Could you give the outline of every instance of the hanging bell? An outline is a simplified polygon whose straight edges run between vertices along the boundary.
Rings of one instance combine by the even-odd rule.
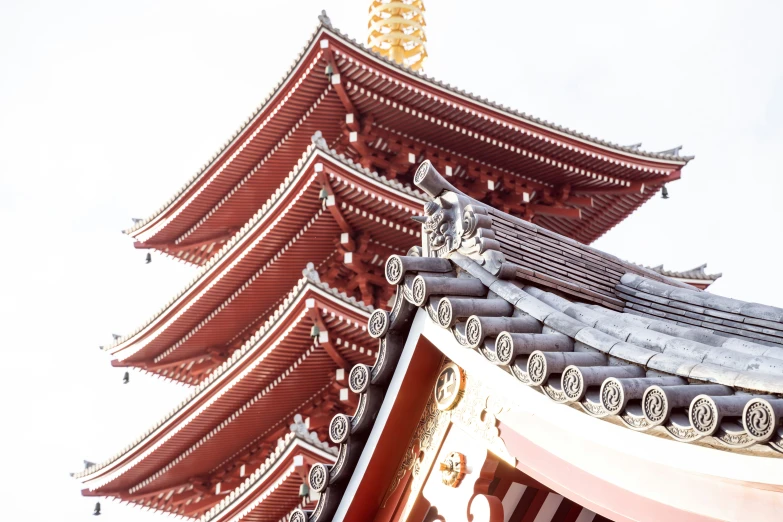
[[[317,325],[313,323],[310,334],[311,338],[315,339],[319,337],[320,335],[320,331]]]
[[[302,498],[308,498],[310,495],[310,489],[307,484],[302,484],[300,485],[299,490],[299,497]]]
[[[329,195],[328,191],[327,191],[326,187],[322,187],[320,191],[319,198],[321,201],[328,199]]]
[[[668,189],[667,189],[666,185],[663,185],[661,195],[662,195],[662,199],[669,199]]]

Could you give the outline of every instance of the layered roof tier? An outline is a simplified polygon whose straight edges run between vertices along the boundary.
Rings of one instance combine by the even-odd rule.
[[[382,266],[385,258],[393,253],[404,253],[410,245],[419,241],[419,233],[410,217],[417,213],[423,203],[423,195],[365,169],[328,149],[322,139],[316,139],[270,198],[254,215],[200,270],[188,285],[137,330],[104,349],[116,357],[115,366],[134,366],[188,383],[198,383],[251,337],[254,331],[270,317],[307,263],[312,262],[323,279],[370,305],[383,305],[390,294],[383,283]]]
[[[297,283],[267,320],[244,345],[210,374],[191,395],[152,428],[113,457],[76,475],[87,487],[86,494],[113,497],[188,516],[201,514],[218,502],[263,463],[296,414],[307,415],[312,430],[325,436],[326,423],[331,415],[344,409],[352,400],[345,387],[336,381],[335,370],[375,360],[375,349],[364,327],[371,309],[319,282],[317,273],[312,271]],[[317,336],[313,334],[313,324],[319,325]]]
[[[126,232],[137,240],[137,247],[156,249],[194,264],[204,264],[255,215],[259,203],[272,196],[315,132],[320,130],[329,146],[387,177],[410,185],[415,163],[428,158],[449,175],[456,187],[476,198],[588,244],[619,222],[655,193],[662,184],[679,178],[681,168],[691,159],[671,153],[651,153],[606,142],[501,106],[400,66],[357,43],[324,21],[281,81],[264,102],[209,161],[161,209]]]

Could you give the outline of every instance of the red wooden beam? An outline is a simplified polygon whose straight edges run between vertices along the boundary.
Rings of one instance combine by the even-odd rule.
[[[327,209],[335,220],[342,231],[351,235],[353,235],[353,230],[350,225],[342,214],[340,210],[336,196],[326,174],[322,172],[323,173],[319,176],[322,185],[326,190],[329,197],[326,199],[325,204]]]
[[[570,195],[565,201],[566,204],[578,207],[593,207],[593,198],[588,196],[576,196]]]
[[[326,341],[318,343],[332,359],[339,368],[343,368],[346,372],[350,371],[351,366],[342,356],[330,340],[326,340]],[[324,332],[328,335],[328,330],[317,308],[312,308],[307,311],[309,316],[313,321],[313,322],[318,328],[320,332]]]
[[[645,182],[633,182],[630,186],[622,187],[600,188],[585,187],[584,188],[575,187],[571,190],[575,193],[587,195],[612,195],[635,194],[644,194],[646,186]]]
[[[173,242],[160,243],[138,242],[134,242],[134,248],[140,249],[174,250],[173,251],[197,248],[202,246],[227,240],[232,238],[238,230],[237,228],[229,228],[223,230],[208,238],[189,242],[184,241],[179,243]]]
[[[529,210],[535,215],[545,215],[570,219],[581,219],[581,210],[577,208],[548,206],[549,205],[532,204],[534,205],[528,205]]]
[[[360,115],[353,104],[348,94],[345,90],[341,78],[340,72],[333,54],[331,48],[328,47],[323,51],[326,62],[332,69],[333,73],[330,79],[330,83],[337,94],[347,113],[351,115],[351,118],[346,118],[346,125],[353,131],[359,131],[359,124],[358,120]]]
[[[519,522],[534,522],[534,521],[550,492],[549,490],[536,490],[535,495],[530,502],[523,516]],[[523,500],[525,500],[523,494]]]
[[[219,502],[222,498],[222,496],[210,495],[183,507],[183,516],[192,517],[198,514],[205,512]]]

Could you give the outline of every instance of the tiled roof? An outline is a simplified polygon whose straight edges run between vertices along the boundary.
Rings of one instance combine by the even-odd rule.
[[[267,95],[262,103],[257,106],[256,110],[238,127],[232,136],[221,145],[218,149],[186,183],[168,200],[152,214],[145,219],[135,222],[133,226],[125,230],[124,233],[129,234],[143,227],[159,215],[167,208],[209,169],[209,168],[226,150],[234,141],[255,119],[275,96],[281,92],[281,88],[286,84],[289,77],[297,68],[301,60],[315,41],[321,29],[320,24],[313,33],[310,39],[294,60],[286,73],[271,90]]]
[[[783,309],[754,303],[749,303],[694,290],[674,288],[668,285],[646,279],[633,274],[625,274],[616,288],[618,295],[626,301],[625,311],[672,322],[682,326],[709,331],[714,334],[746,339],[762,344],[783,345]]]
[[[483,354],[487,364],[498,365],[516,378],[521,386],[535,387],[555,403],[574,405],[595,418],[613,418],[632,431],[664,433],[675,440],[771,455],[783,448],[783,346],[746,339],[753,327],[767,328],[769,338],[779,334],[783,345],[783,309],[721,297],[704,292],[489,208],[461,194],[425,162],[417,171],[415,183],[432,197],[423,217],[424,248],[407,257],[391,256],[386,265],[387,280],[399,289],[392,313],[377,309],[368,320],[368,332],[382,341],[376,366],[357,365],[350,373],[350,387],[363,395],[355,416],[336,415],[329,430],[344,459],[315,478],[315,488],[323,493],[314,512],[295,510],[290,522],[318,522],[329,520],[336,510],[385,392],[384,381],[375,382],[375,374],[392,375],[397,360],[382,357],[386,349],[405,344],[412,315],[417,307],[426,311],[431,322],[451,332],[457,344]],[[667,306],[700,324],[676,321],[652,305]],[[651,308],[640,309],[629,298],[637,299],[643,293]],[[730,323],[735,331],[707,327]],[[558,270],[550,275],[541,271],[546,266]],[[516,263],[545,263],[526,268]],[[606,288],[615,293],[609,300]]]
[[[706,273],[706,268],[707,264],[706,263],[689,270],[679,271],[666,270],[662,264],[654,267],[649,267],[649,269],[668,277],[680,279],[706,281],[711,281],[713,282],[721,277],[721,273],[710,274]]]
[[[629,428],[645,431],[662,425],[673,439],[688,442],[709,438],[729,448],[743,448],[767,441],[780,450],[780,437],[774,430],[779,418],[774,412],[781,401],[774,396],[783,393],[783,347],[764,345],[711,333],[699,328],[612,310],[599,305],[576,302],[542,288],[497,278],[468,257],[455,252],[450,258],[464,278],[475,278],[485,286],[488,296],[467,299],[455,284],[456,293],[434,298],[423,305],[433,320],[442,327],[450,329],[459,343],[482,353],[491,362],[506,368],[524,384],[536,387],[557,403],[579,404],[589,415],[601,418],[615,416]],[[673,287],[629,273],[622,282],[644,288],[650,285],[673,294],[700,298],[700,304],[726,309],[730,303],[735,311],[762,317],[783,327],[783,310]],[[753,407],[772,414],[763,421],[747,411]],[[466,316],[461,312],[468,300],[474,312]],[[676,418],[677,408],[687,410],[687,415]],[[639,408],[631,408],[628,401],[642,401]],[[675,408],[675,417],[665,408],[667,402]],[[587,394],[588,388],[596,390],[599,394]]]
[[[349,43],[364,53],[383,61],[388,66],[399,70],[409,75],[415,76],[426,82],[460,96],[524,120],[533,125],[546,128],[582,140],[604,147],[630,154],[658,160],[676,161],[685,164],[696,156],[679,156],[680,146],[661,152],[651,152],[642,150],[637,146],[624,146],[589,135],[574,130],[514,109],[505,105],[500,104],[432,77],[421,71],[414,71],[372,50],[331,25],[323,25],[324,28],[345,42]]]

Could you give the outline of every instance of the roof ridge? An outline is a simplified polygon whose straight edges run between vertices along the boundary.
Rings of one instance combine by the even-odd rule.
[[[714,281],[723,276],[722,273],[718,273],[710,274],[706,273],[707,262],[702,264],[690,269],[678,271],[664,268],[664,264],[651,267],[639,264],[636,265],[668,277],[687,279],[696,279],[708,281],[710,280]]]

